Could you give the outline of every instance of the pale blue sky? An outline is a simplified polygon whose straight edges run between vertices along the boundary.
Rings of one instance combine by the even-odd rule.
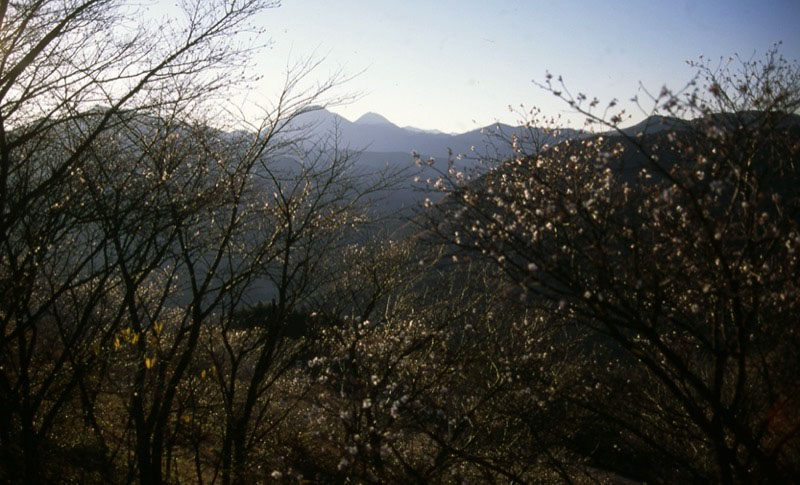
[[[327,56],[320,77],[339,67],[352,74],[364,71],[342,89],[363,93],[356,102],[333,110],[352,120],[368,111],[378,112],[397,124],[458,133],[497,121],[514,122],[518,117],[508,112],[508,105],[538,105],[553,114],[567,109],[531,83],[531,79],[543,80],[545,71],[563,75],[570,88],[607,100],[613,97],[628,99],[635,93],[640,82],[657,92],[663,83],[679,88],[693,73],[684,62],[702,55],[716,58],[737,52],[746,57],[762,55],[776,41],[783,41],[782,53],[789,59],[800,59],[800,1],[684,1],[534,1],[408,0],[402,1],[330,0],[284,0],[279,8],[269,10],[258,19],[271,39],[271,47],[259,55],[257,67],[270,77],[286,65],[287,59],[314,54]]]

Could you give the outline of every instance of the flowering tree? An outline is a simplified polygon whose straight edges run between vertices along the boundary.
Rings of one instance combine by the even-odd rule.
[[[389,240],[378,238],[370,244],[349,246],[340,276],[326,293],[316,317],[326,322],[294,382],[306,382],[305,391],[276,437],[284,455],[271,458],[272,478],[327,480],[352,479],[389,482],[466,480],[471,481],[513,480],[522,482],[536,478],[568,476],[585,468],[565,447],[582,416],[565,421],[565,396],[585,382],[568,362],[588,358],[580,340],[562,341],[563,329],[537,312],[529,312],[512,303],[485,266],[461,267],[429,266],[442,256],[416,240]]]
[[[488,174],[474,181],[443,174],[440,185],[448,198],[431,209],[432,228],[460,257],[485,258],[517,285],[526,304],[594,332],[591,344],[605,349],[604,366],[584,369],[604,395],[574,395],[574,401],[597,416],[596,427],[572,445],[596,466],[645,480],[649,468],[660,479],[718,480],[728,483],[752,480],[780,481],[797,474],[800,425],[796,413],[798,332],[798,251],[800,243],[798,182],[800,155],[800,69],[771,51],[763,62],[734,60],[720,68],[698,62],[698,76],[679,94],[665,89],[652,99],[654,108],[646,122],[630,129],[620,127],[628,115],[613,102],[598,113],[599,100],[571,94],[562,81],[548,76],[543,87],[587,117],[589,125],[610,130],[550,144],[540,136],[513,138],[514,158],[496,161]]]

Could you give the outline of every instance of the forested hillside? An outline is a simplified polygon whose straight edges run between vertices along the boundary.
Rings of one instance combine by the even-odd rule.
[[[556,120],[537,118],[493,134],[479,151],[428,154],[415,145],[417,167],[343,143],[343,132],[309,122],[344,98],[337,96],[341,76],[300,89],[317,66],[313,60],[290,69],[278,99],[254,121],[225,105],[233,90],[246,83],[254,49],[239,36],[260,33],[252,19],[276,3],[260,0],[186,1],[179,21],[145,22],[136,5],[108,0],[0,2],[0,483],[467,483],[790,482],[800,475],[800,334],[800,192],[800,68],[773,50],[762,60],[744,60],[724,70],[697,63],[698,78],[679,94],[663,89],[642,124],[628,128],[626,114],[547,78],[541,87],[589,120],[583,130],[563,130]],[[374,114],[346,130],[402,130]],[[431,147],[459,137],[423,132]],[[387,151],[403,140],[384,140]]]

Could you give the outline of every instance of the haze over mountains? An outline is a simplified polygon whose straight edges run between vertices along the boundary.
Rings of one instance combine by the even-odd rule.
[[[376,209],[391,213],[401,214],[421,203],[424,199],[439,200],[441,193],[426,190],[426,181],[433,181],[448,169],[448,160],[453,159],[456,170],[479,174],[489,166],[478,161],[483,157],[500,162],[512,157],[511,138],[514,133],[525,140],[533,134],[540,141],[555,143],[571,138],[589,136],[593,134],[571,129],[562,129],[558,135],[536,128],[531,129],[498,123],[459,134],[450,134],[434,130],[426,130],[410,127],[400,127],[378,113],[367,112],[353,122],[323,108],[313,107],[295,119],[294,127],[305,131],[312,140],[336,135],[339,148],[360,151],[355,165],[363,170],[379,172],[383,169],[403,170],[403,179],[392,191],[379,193],[374,205]],[[670,129],[683,130],[692,122],[661,116],[653,116],[622,130],[625,135],[634,136],[638,133],[655,134]],[[415,164],[411,153],[417,153],[423,160],[434,159],[432,165],[423,164],[419,168]],[[604,135],[617,138],[619,133],[607,131]]]
[[[571,138],[593,135],[587,132],[562,127],[556,137],[546,130],[497,123],[459,134],[444,133],[438,130],[426,130],[409,126],[400,127],[378,113],[368,111],[354,122],[322,108],[313,107],[298,117],[294,124],[308,129],[313,138],[338,133],[339,146],[368,153],[391,153],[410,158],[412,151],[424,158],[434,157],[438,160],[460,154],[469,159],[488,154],[499,160],[511,156],[511,148],[508,142],[514,134],[526,138],[533,133],[542,140],[552,143]],[[634,136],[639,133],[652,134],[668,130],[685,130],[692,121],[666,116],[652,115],[631,126],[621,129],[625,135]],[[605,132],[608,136],[618,134],[612,130]],[[791,123],[796,123],[797,116],[790,116]]]
[[[502,124],[497,124],[460,134],[449,134],[434,130],[426,130],[410,127],[400,127],[378,113],[368,112],[353,122],[325,109],[313,107],[294,120],[294,128],[303,130],[313,140],[336,135],[338,148],[360,151],[356,164],[359,169],[377,173],[383,170],[403,174],[392,190],[377,193],[372,207],[381,212],[399,215],[421,203],[426,197],[437,201],[441,194],[426,190],[426,179],[435,180],[439,174],[447,171],[448,160],[452,158],[457,170],[480,170],[480,164],[475,160],[487,154],[499,160],[507,158],[512,154],[510,144],[498,139],[494,134],[502,134],[504,138],[510,139],[512,133],[520,133],[524,129]],[[416,166],[412,153],[417,153],[423,160],[434,159],[432,166],[424,164],[420,167]]]
[[[339,115],[324,109],[312,109],[298,118],[297,123],[310,126],[315,134],[330,134],[338,131],[340,145],[367,152],[386,152],[402,153],[407,156],[414,151],[425,157],[431,156],[439,158],[448,156],[449,151],[455,154],[483,153],[491,141],[487,135],[497,132],[501,132],[509,136],[515,132],[519,132],[523,129],[500,123],[459,134],[450,134],[435,130],[426,130],[410,127],[400,127],[379,114],[370,112],[363,115],[355,121],[350,121]],[[495,147],[510,153],[510,147]]]
[[[483,171],[489,166],[478,161],[483,158],[500,161],[507,159],[512,156],[511,137],[515,134],[526,139],[532,133],[528,128],[497,123],[460,134],[450,134],[435,130],[427,130],[411,127],[400,127],[378,113],[369,112],[352,121],[320,107],[311,107],[293,121],[293,129],[303,131],[312,142],[321,138],[336,136],[339,149],[351,150],[360,152],[355,163],[360,170],[378,173],[382,170],[402,171],[401,180],[389,191],[383,191],[375,196],[373,208],[381,212],[395,214],[399,216],[418,205],[425,199],[439,200],[441,193],[427,190],[427,184],[448,170],[448,162],[452,160],[455,168],[460,171],[475,174]],[[541,141],[551,138],[552,142],[574,137],[580,134],[577,130],[563,129],[556,138],[550,133],[533,128],[533,133]],[[416,166],[412,153],[417,153],[422,160],[434,159],[433,163]]]

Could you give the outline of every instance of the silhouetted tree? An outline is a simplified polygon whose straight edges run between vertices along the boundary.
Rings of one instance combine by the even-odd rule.
[[[143,8],[109,0],[0,2],[0,278],[0,441],[3,479],[28,483],[64,479],[59,466],[49,466],[78,448],[92,450],[102,463],[97,481],[110,480],[127,463],[129,480],[161,484],[173,470],[173,447],[189,397],[198,390],[192,373],[203,326],[226,319],[269,266],[295,250],[280,243],[296,217],[314,221],[336,216],[330,195],[344,169],[342,164],[321,164],[278,180],[273,165],[302,147],[296,116],[326,103],[325,94],[342,79],[335,77],[306,91],[299,87],[316,63],[302,63],[290,71],[275,103],[247,133],[230,134],[222,129],[241,122],[224,109],[226,96],[249,79],[244,69],[253,48],[239,43],[238,33],[257,31],[248,24],[253,15],[277,3],[263,0],[181,2],[183,18],[148,24]],[[324,211],[314,197],[323,181],[327,186]],[[294,205],[283,207],[265,187],[270,186]],[[303,197],[281,191],[292,183]]]

